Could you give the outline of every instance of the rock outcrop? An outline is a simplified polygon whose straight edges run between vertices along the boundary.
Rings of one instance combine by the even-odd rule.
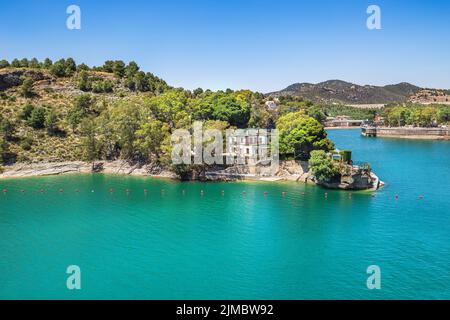
[[[28,77],[32,78],[35,82],[45,80],[52,80],[51,76],[48,76],[41,72],[32,70],[15,70],[13,71],[2,71],[0,74],[0,91],[1,91],[17,86],[21,85],[24,77]]]
[[[54,163],[50,162],[25,164],[15,164],[11,166],[3,167],[3,171],[0,175],[0,178],[29,177],[34,176],[43,176],[58,175],[74,173],[101,173],[125,175],[146,176],[176,178],[175,174],[153,164],[147,164],[143,165],[138,163],[135,164],[119,160],[117,161],[100,161],[93,163],[95,164],[80,161],[74,162],[58,162]]]

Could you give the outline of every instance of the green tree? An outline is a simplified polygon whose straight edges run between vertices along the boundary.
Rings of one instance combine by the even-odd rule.
[[[23,80],[21,87],[21,92],[24,97],[29,97],[33,96],[33,88],[34,80],[30,77],[25,77]]]
[[[53,63],[51,59],[47,58],[46,58],[43,63],[43,68],[48,69],[50,69],[52,67]]]
[[[78,88],[83,91],[90,91],[92,88],[92,84],[89,78],[88,72],[84,70],[80,72],[78,82]]]
[[[0,60],[0,69],[9,67],[10,65],[8,61],[6,60]]]
[[[5,164],[6,158],[5,156],[8,151],[8,144],[3,137],[0,137],[0,164]]]
[[[139,67],[136,62],[132,61],[131,60],[125,69],[125,73],[127,77],[127,78],[131,78],[139,71]]]
[[[304,114],[304,112],[300,111],[301,112],[289,113],[279,118],[276,124],[276,128],[279,130],[280,140],[279,142],[280,154],[285,155],[292,156],[292,155],[301,160],[308,160],[310,156],[310,152],[314,150],[321,150],[328,151],[333,150],[334,146],[332,142],[328,138],[323,126],[316,120]]]
[[[24,68],[28,68],[29,67],[29,63],[28,59],[24,58],[20,60],[20,67]]]
[[[133,78],[133,90],[144,92],[149,91],[149,85],[148,80],[144,72],[140,71],[136,73]]]
[[[77,70],[80,71],[89,71],[90,67],[89,69],[89,66],[84,63],[81,63],[81,64],[77,66]]]
[[[35,58],[34,58],[30,61],[29,66],[29,67],[35,69],[39,69],[41,67],[39,61]]]
[[[58,131],[58,124],[59,120],[54,110],[51,110],[46,114],[45,119],[45,126],[49,135],[53,135],[57,133]]]
[[[30,126],[36,129],[41,129],[45,127],[45,123],[46,111],[44,108],[40,107],[36,108],[34,108],[28,121]]]
[[[20,118],[24,120],[28,120],[30,118],[32,113],[34,109],[34,106],[32,104],[28,103],[22,107],[21,115],[20,113]]]
[[[326,119],[326,115],[320,106],[312,106],[307,109],[307,115],[313,118],[319,122],[323,124]]]
[[[14,68],[20,68],[21,66],[21,64],[19,60],[18,59],[14,59],[11,63],[11,66]]]
[[[309,160],[309,167],[314,176],[319,183],[329,182],[339,175],[339,168],[333,161],[329,155],[327,155],[325,151],[321,150],[314,150],[311,152],[311,156]]]
[[[102,67],[103,71],[105,72],[112,73],[113,71],[114,65],[114,61],[110,60],[106,60],[108,61],[105,61]]]
[[[76,63],[73,58],[68,58],[65,62],[64,64],[65,68],[65,75],[68,76],[72,75],[77,70],[77,66]]]
[[[23,150],[28,151],[32,149],[33,143],[34,142],[32,138],[33,137],[27,136],[24,138],[23,138],[20,144]]]
[[[112,81],[108,80],[99,80],[101,81],[96,81],[92,83],[92,91],[95,93],[109,93],[113,92],[113,85]]]
[[[132,102],[119,102],[110,110],[111,114],[110,129],[116,133],[117,137],[117,143],[121,151],[121,157],[128,159],[133,159],[136,155],[135,143],[137,130],[139,130],[141,115],[139,106]]]
[[[169,125],[158,120],[150,119],[141,123],[140,128],[136,132],[135,148],[147,159],[151,160],[160,158],[162,152],[167,151],[170,145],[170,129]]]
[[[245,101],[240,100],[235,96],[237,95],[230,94],[226,95],[223,95],[218,99],[213,107],[214,110],[212,115],[214,119],[219,120],[225,121],[229,123],[233,126],[242,127],[246,126],[250,118],[250,109],[249,104]]]
[[[84,157],[86,161],[92,162],[92,170],[95,166],[95,160],[97,160],[99,155],[99,150],[97,134],[97,128],[94,117],[89,117],[82,120],[81,125],[82,145]]]
[[[85,117],[86,117],[90,114],[95,114],[94,105],[95,101],[93,97],[89,94],[81,94],[75,98],[73,105],[68,112],[67,117],[68,123],[72,126],[72,130],[75,131],[77,127]]]
[[[8,119],[0,115],[0,133],[6,142],[7,141],[11,140],[14,134],[15,130],[14,124]]]
[[[447,107],[442,107],[438,110],[437,115],[439,124],[440,123],[448,123],[450,120],[450,107],[446,106]]]
[[[50,67],[50,72],[54,75],[58,77],[62,77],[66,76],[66,68],[67,68],[65,59],[61,59],[56,62]]]
[[[193,91],[194,96],[198,97],[199,96],[204,92],[202,88],[198,88]]]
[[[117,76],[121,78],[125,75],[125,64],[123,61],[119,60],[117,61],[115,61],[112,68],[112,72]]]

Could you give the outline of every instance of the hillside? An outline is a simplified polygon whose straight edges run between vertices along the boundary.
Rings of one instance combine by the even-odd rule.
[[[70,161],[86,159],[86,149],[83,145],[84,134],[82,124],[84,118],[98,117],[102,111],[112,107],[119,103],[130,103],[143,100],[162,93],[170,88],[164,81],[151,74],[140,71],[138,66],[133,63],[127,66],[121,62],[106,62],[104,67],[90,68],[84,65],[75,66],[69,59],[59,61],[46,66],[42,63],[33,65],[18,65],[17,59],[15,65],[5,65],[0,62],[0,163],[55,161]],[[75,108],[85,106],[85,110]]]
[[[335,103],[340,104],[384,104],[408,101],[409,97],[419,92],[420,88],[408,83],[401,83],[394,85],[388,85],[383,87],[367,85],[362,86],[339,80],[332,80],[316,84],[306,83],[300,83],[294,84],[280,91],[268,93],[267,96],[277,97],[287,95],[297,97],[301,97],[319,104],[331,104]]]
[[[170,161],[171,134],[178,129],[191,129],[194,121],[202,121],[205,127],[223,130],[230,128],[272,128],[278,116],[278,112],[272,112],[266,108],[264,95],[246,90],[211,91],[200,88],[192,91],[169,86],[166,82],[151,73],[141,71],[138,65],[132,61],[126,65],[123,61],[106,61],[101,67],[89,67],[84,64],[77,65],[72,58],[52,62],[49,58],[41,62],[34,59],[14,59],[11,63],[0,59],[0,172],[3,165],[27,163],[110,160],[126,160],[132,163],[147,163],[159,165]],[[303,102],[289,108],[293,111],[304,110],[307,105]]]

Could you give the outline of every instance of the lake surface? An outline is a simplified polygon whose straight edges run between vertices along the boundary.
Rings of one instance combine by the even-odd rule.
[[[143,178],[100,175],[63,176],[0,181],[0,299],[9,299],[302,299],[450,299],[450,142],[416,141],[360,137],[360,130],[335,130],[328,133],[340,149],[353,149],[353,160],[370,162],[374,170],[387,185],[374,196],[366,192],[357,192],[331,191],[324,197],[325,189],[294,183],[184,183]],[[66,267],[77,264],[81,269],[81,290],[66,289]],[[381,290],[368,290],[366,268],[377,264],[381,269]]]

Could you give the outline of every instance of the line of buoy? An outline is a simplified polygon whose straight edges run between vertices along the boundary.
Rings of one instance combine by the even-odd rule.
[[[7,187],[1,190],[3,194],[9,193],[10,190]],[[419,200],[423,200],[425,196],[421,194],[416,198]],[[146,195],[151,191],[144,187],[143,191]],[[283,198],[287,196],[287,192],[283,191],[282,190],[281,195]],[[352,199],[354,193],[350,192],[348,194],[348,199]],[[27,193],[27,189],[20,189],[19,193]],[[44,193],[47,191],[43,188],[39,189],[39,193]],[[377,193],[373,193],[370,195],[373,199],[377,197]],[[76,194],[81,192],[79,188],[73,189]],[[128,194],[132,192],[132,190],[128,188],[124,190]],[[60,193],[64,193],[65,189],[61,188],[57,190]],[[114,189],[109,187],[108,192],[110,193],[114,193]],[[200,195],[203,196],[205,195],[205,191],[200,189]],[[242,196],[247,197],[247,192],[242,190]],[[395,200],[399,200],[399,193],[394,195]],[[329,194],[328,192],[324,192],[324,198],[328,198]],[[165,194],[166,190],[164,189],[160,189],[161,194]],[[266,191],[264,191],[263,194],[266,198],[269,193]],[[223,197],[225,194],[225,190],[221,190],[220,192]],[[187,192],[184,188],[182,191],[182,193],[184,196]],[[300,194],[303,198],[305,196],[305,192],[301,192]],[[95,190],[91,190],[91,194],[95,192]]]

